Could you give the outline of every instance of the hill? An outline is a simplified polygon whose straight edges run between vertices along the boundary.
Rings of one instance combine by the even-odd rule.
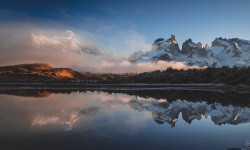
[[[81,74],[71,69],[65,68],[53,68],[51,65],[47,64],[42,64],[38,63],[40,64],[25,64],[10,66],[4,66],[0,67],[0,82],[49,82],[54,82],[65,81],[76,80],[81,78]]]

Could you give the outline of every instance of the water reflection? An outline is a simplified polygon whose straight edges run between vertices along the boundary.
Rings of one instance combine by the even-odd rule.
[[[78,111],[68,113],[68,114],[63,110],[55,114],[50,114],[49,116],[45,116],[38,114],[35,115],[32,121],[31,126],[31,127],[38,126],[52,125],[56,125],[63,126],[63,128],[67,131],[72,129],[74,123],[79,119],[84,116],[93,116],[98,112],[99,108],[100,107],[90,107],[88,108],[82,108]]]
[[[36,143],[28,148],[43,149],[47,149],[46,145],[54,140],[55,144],[53,149],[152,149],[157,148],[162,149],[166,148],[173,149],[198,149],[205,145],[202,149],[225,149],[235,147],[244,147],[245,140],[250,139],[249,135],[250,109],[249,105],[250,97],[249,93],[238,93],[195,91],[119,91],[118,93],[114,91],[98,91],[44,90],[15,91],[15,90],[9,91],[0,91],[0,138],[5,142],[0,147],[6,149],[27,148],[23,143]],[[17,143],[11,148],[7,147],[12,143]],[[178,141],[186,141],[179,145]]]
[[[31,90],[5,90],[0,92],[0,93],[4,94],[20,96],[22,97],[12,97],[10,101],[16,101],[29,100],[25,97],[33,98],[32,97],[41,99],[40,104],[33,105],[34,102],[27,102],[31,103],[32,107],[37,108],[38,112],[33,110],[28,114],[32,114],[30,127],[39,127],[49,125],[55,125],[63,127],[66,130],[71,130],[73,126],[80,118],[84,118],[84,116],[95,116],[101,108],[108,109],[116,109],[118,106],[118,110],[127,105],[131,107],[132,109],[140,112],[147,111],[152,113],[152,117],[156,123],[161,124],[168,123],[171,127],[175,127],[181,113],[182,118],[186,123],[191,124],[193,120],[200,120],[204,117],[206,118],[210,117],[212,122],[216,125],[229,124],[236,125],[250,122],[250,109],[247,102],[250,101],[249,93],[237,93],[238,99],[231,97],[232,93],[204,92],[199,91],[198,95],[193,95],[193,91],[122,91],[127,94],[118,96],[112,91],[77,91],[79,92],[68,90]],[[188,98],[182,100],[178,97],[186,97]],[[20,103],[29,110],[30,107]],[[63,95],[55,95],[53,94],[63,93]],[[51,97],[52,101],[46,101]],[[208,97],[214,97],[211,99],[207,100]],[[75,102],[70,101],[73,97]],[[52,106],[46,107],[46,106],[52,104]],[[182,94],[178,94],[178,92],[182,92]],[[232,99],[228,100],[230,96]],[[23,115],[27,117],[27,114]]]
[[[152,112],[152,117],[157,123],[162,124],[167,123],[171,125],[171,127],[175,127],[175,125],[181,112],[182,116],[182,119],[186,121],[190,125],[194,119],[201,120],[202,117],[208,118],[208,116],[210,116],[215,125],[230,124],[236,125],[244,123],[249,123],[250,121],[250,108],[248,107],[239,107],[231,105],[226,106],[222,106],[222,105],[218,103],[208,104],[205,102],[189,102],[185,100],[179,100],[172,102],[167,102],[151,101],[134,99],[129,102],[129,103],[131,107],[135,110],[141,111],[146,110]]]

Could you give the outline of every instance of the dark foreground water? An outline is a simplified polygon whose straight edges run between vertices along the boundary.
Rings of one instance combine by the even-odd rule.
[[[0,150],[18,149],[39,149],[43,150],[47,149],[58,150],[68,149],[95,150],[113,150],[166,149],[174,150],[183,149],[187,149],[191,150],[198,149],[207,150],[218,149],[245,149],[250,148],[250,105],[249,94],[190,91],[141,91],[137,92],[133,91],[114,93],[110,92],[92,91],[75,92],[69,91],[58,92],[48,91],[2,91],[0,97]]]

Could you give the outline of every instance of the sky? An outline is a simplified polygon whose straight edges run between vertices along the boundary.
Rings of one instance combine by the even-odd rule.
[[[213,0],[209,1],[201,0],[170,0],[99,0],[36,0],[38,1],[30,0],[1,0],[0,11],[0,24],[19,23],[22,25],[36,23],[32,26],[48,26],[57,29],[59,25],[61,30],[65,30],[70,29],[78,35],[85,36],[80,34],[86,32],[92,34],[91,38],[103,47],[111,45],[116,45],[111,47],[112,51],[116,51],[126,55],[134,51],[149,49],[148,45],[152,44],[156,38],[169,38],[171,34],[175,34],[180,46],[186,39],[190,38],[195,42],[201,42],[210,44],[217,37],[232,38],[236,37],[244,39],[250,39],[250,21],[249,17],[250,13],[250,0]],[[135,43],[129,41],[123,42],[134,38]]]
[[[165,62],[133,64],[126,59],[134,52],[139,51],[147,51],[151,50],[152,43],[158,38],[169,38],[174,33],[181,49],[184,41],[190,38],[196,43],[200,42],[204,45],[206,44],[210,45],[213,40],[218,37],[229,38],[238,38],[250,40],[250,21],[249,17],[250,13],[250,0],[212,0],[208,1],[202,0],[106,0],[23,0],[0,0],[0,65],[8,65],[24,63],[49,63],[55,67],[70,67],[79,71],[102,72],[137,72],[150,71],[158,69],[162,70],[169,66],[175,68],[188,68],[185,63],[171,62]],[[91,56],[84,56],[70,51],[66,52],[56,49],[49,49],[43,50],[35,48],[27,48],[30,43],[27,38],[31,33],[40,34],[58,37],[62,37],[66,30],[73,31],[77,40],[84,44],[97,46],[101,52],[107,55],[94,58]]]

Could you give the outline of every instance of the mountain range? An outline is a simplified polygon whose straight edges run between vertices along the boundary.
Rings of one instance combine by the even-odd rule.
[[[196,43],[191,39],[187,39],[182,45],[181,49],[176,39],[175,35],[172,34],[170,38],[166,39],[162,38],[159,38],[154,41],[152,45],[152,49],[148,51],[138,51],[131,54],[127,59],[129,62],[136,63],[150,62],[165,61],[169,61],[182,62],[190,66],[201,66],[218,67],[227,66],[231,67],[235,66],[240,67],[246,66],[250,66],[250,41],[237,38],[225,39],[227,38],[215,38],[210,48],[207,43],[204,47],[200,41]],[[65,51],[71,51],[76,52],[80,54],[103,55],[104,54],[97,47],[93,45],[83,44],[77,40],[73,32],[68,30],[65,32],[63,37],[54,36],[42,34],[32,33],[25,39],[28,44],[25,48],[40,49],[51,49]]]
[[[208,47],[207,43],[203,48],[202,43],[198,42],[199,43],[195,43],[190,39],[186,40],[182,45],[182,49],[179,48],[179,45],[173,33],[170,38],[166,40],[164,38],[160,38],[156,39],[152,45],[152,49],[146,52],[142,51],[135,52],[128,57],[129,61],[134,63],[149,62],[156,62],[161,60],[164,61],[170,61],[183,62],[191,66],[195,65],[197,66],[201,66],[218,67],[227,66],[231,67],[235,66],[239,67],[248,66],[250,65],[250,41],[245,40],[237,38],[228,39],[222,38],[216,38],[212,43],[211,47]]]

